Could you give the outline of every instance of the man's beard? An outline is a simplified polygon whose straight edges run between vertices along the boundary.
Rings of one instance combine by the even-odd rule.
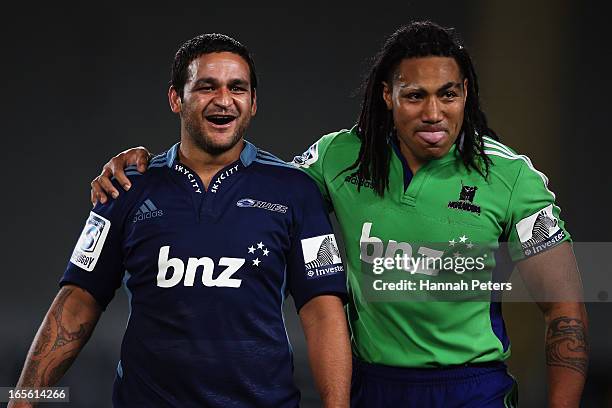
[[[217,156],[222,154],[234,147],[238,143],[245,133],[249,123],[248,118],[236,128],[236,130],[227,143],[221,144],[214,143],[209,136],[205,134],[202,129],[196,121],[184,118],[186,132],[195,145],[207,153],[213,156]]]

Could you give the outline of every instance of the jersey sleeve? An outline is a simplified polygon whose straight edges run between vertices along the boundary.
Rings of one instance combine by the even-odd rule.
[[[321,195],[313,182],[302,176],[304,182],[300,184],[300,192],[297,196],[294,219],[296,223],[292,237],[292,242],[287,261],[287,287],[294,300],[297,311],[313,297],[328,294],[339,296],[345,304],[347,293],[345,272],[337,242]]]
[[[520,168],[518,176],[512,191],[508,209],[508,240],[510,253],[514,262],[540,253],[570,239],[570,235],[565,228],[565,223],[560,217],[560,209],[555,203],[555,194],[548,189],[548,179],[544,174],[535,169],[528,160]]]
[[[300,168],[310,176],[314,180],[320,191],[326,204],[328,209],[331,209],[331,201],[324,175],[324,159],[326,151],[332,142],[335,134],[329,134],[322,137],[308,148],[302,155],[294,157],[292,164]]]
[[[98,203],[89,215],[71,256],[70,260],[60,281],[60,285],[73,284],[87,290],[96,300],[104,311],[112,299],[117,288],[121,285],[124,272],[124,259],[122,247],[123,227],[123,211],[121,199],[115,200],[110,200],[104,205]]]

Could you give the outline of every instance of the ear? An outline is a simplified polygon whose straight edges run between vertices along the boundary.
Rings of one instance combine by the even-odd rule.
[[[168,98],[171,110],[175,113],[180,113],[182,110],[182,101],[176,89],[172,86],[171,85],[168,91]]]
[[[252,101],[251,112],[251,116],[255,116],[257,111],[257,94],[256,90],[253,90]]]
[[[382,96],[386,104],[388,110],[392,110],[393,106],[392,99],[392,94],[393,92],[392,85],[388,84],[386,81],[382,81],[383,89],[383,94]]]
[[[466,77],[463,82],[464,96],[464,105],[466,101],[467,100],[468,90],[468,81]]]

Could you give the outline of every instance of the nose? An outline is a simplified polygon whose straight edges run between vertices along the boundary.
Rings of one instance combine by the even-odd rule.
[[[229,108],[232,104],[233,100],[230,92],[228,88],[226,87],[221,87],[217,89],[217,91],[215,97],[213,101],[216,105],[222,108]]]
[[[433,97],[432,98],[428,98],[425,102],[422,113],[422,121],[426,123],[437,123],[443,120],[443,114],[441,105],[437,98]]]

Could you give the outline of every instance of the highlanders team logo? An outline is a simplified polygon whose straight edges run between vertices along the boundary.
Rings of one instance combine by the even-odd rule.
[[[450,201],[448,204],[448,208],[451,208],[464,211],[472,212],[480,215],[481,211],[481,207],[473,203],[476,192],[479,187],[473,186],[467,186],[462,184],[461,190],[459,194],[459,201]]]
[[[565,236],[564,231],[559,227],[557,218],[553,215],[552,208],[552,204],[527,217],[516,223],[516,228],[523,251],[526,256],[534,255],[546,249],[554,246],[562,240]]]
[[[341,261],[340,254],[335,238],[333,234],[330,234],[301,240],[302,247],[307,277],[308,279],[312,279],[335,274],[344,271]]]

